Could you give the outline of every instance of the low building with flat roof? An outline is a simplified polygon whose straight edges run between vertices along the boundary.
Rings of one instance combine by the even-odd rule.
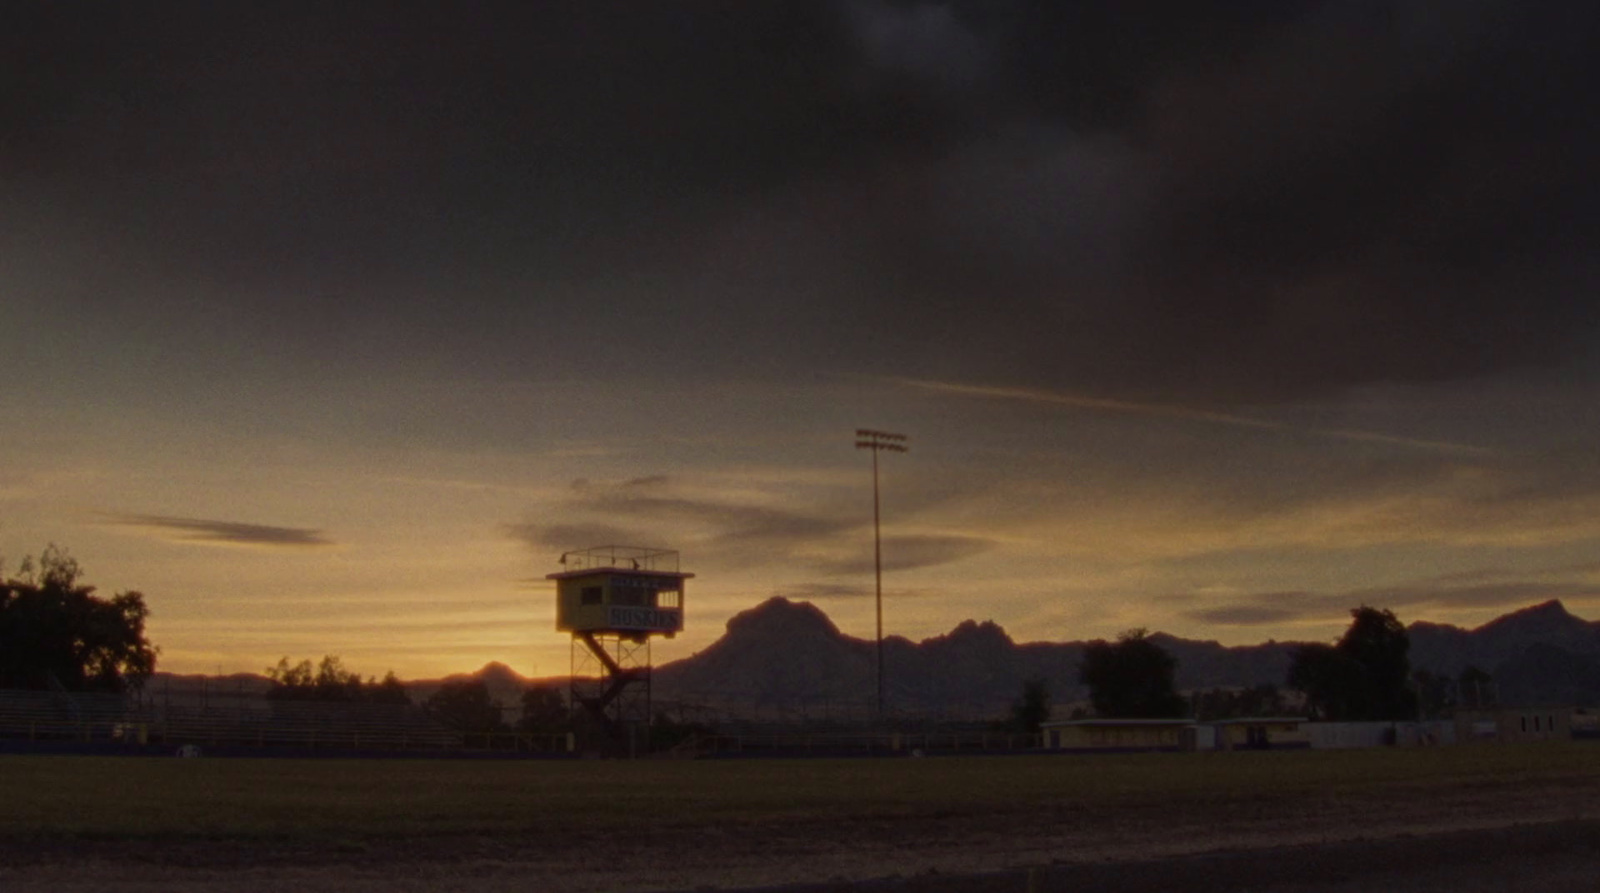
[[[1095,718],[1041,723],[1044,746],[1049,749],[1102,752],[1176,751],[1184,749],[1186,742],[1191,742],[1188,749],[1193,749],[1193,730],[1197,725],[1193,719],[1121,719]]]
[[[1214,721],[1209,724],[1215,729],[1215,748],[1221,750],[1252,749],[1286,749],[1309,748],[1312,741],[1306,727],[1308,720],[1304,717],[1241,717]]]
[[[1202,722],[1187,718],[1138,719],[1093,718],[1042,723],[1041,728],[1045,749],[1090,752],[1202,751],[1245,749],[1287,749],[1311,747],[1304,717],[1254,717]]]
[[[1569,740],[1572,736],[1572,720],[1573,708],[1569,706],[1548,706],[1544,707],[1511,707],[1458,710],[1455,714],[1456,740],[1463,743],[1484,742],[1506,742],[1510,743],[1552,740]]]

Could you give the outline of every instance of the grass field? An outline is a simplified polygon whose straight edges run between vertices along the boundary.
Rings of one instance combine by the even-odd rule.
[[[0,836],[99,839],[359,840],[424,835],[519,835],[591,833],[642,822],[668,829],[802,821],[1012,815],[1040,810],[1204,809],[1235,804],[1270,810],[1274,803],[1306,803],[1330,796],[1426,798],[1431,790],[1513,790],[1533,783],[1593,786],[1600,775],[1600,749],[1593,744],[1238,753],[829,760],[641,761],[259,760],[0,756]]]

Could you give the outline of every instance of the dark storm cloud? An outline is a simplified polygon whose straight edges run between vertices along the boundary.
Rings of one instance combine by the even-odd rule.
[[[1583,47],[1600,20],[1595,10],[1492,3],[1455,4],[1435,16],[1414,3],[1282,5],[1227,36],[1197,25],[1197,17],[1221,24],[1211,5],[1154,11],[1152,3],[1087,17],[1099,4],[1058,4],[1058,17],[1085,26],[1073,35],[1043,27],[1031,47],[1053,42],[1074,73],[1054,81],[1030,54],[1016,60],[1031,75],[1014,95],[1034,100],[1033,131],[1011,136],[1010,174],[1023,176],[1047,206],[1016,199],[997,218],[1034,220],[1062,242],[1103,248],[1087,258],[1059,249],[1015,256],[998,247],[1025,244],[1022,238],[953,240],[935,230],[940,208],[926,209],[933,223],[905,222],[902,267],[929,299],[916,318],[893,320],[914,339],[936,339],[952,317],[968,321],[959,338],[1007,343],[1012,376],[1141,392],[1187,391],[1218,396],[1291,396],[1367,381],[1424,381],[1468,377],[1568,359],[1592,330],[1594,268],[1584,249],[1600,222],[1589,158],[1597,148],[1594,91],[1600,67]],[[983,154],[958,150],[943,162],[922,167],[920,189],[947,186],[956,172],[1004,185],[1004,175],[965,172]],[[944,312],[941,283],[982,295],[983,315]],[[1108,58],[1150,22],[1158,23],[1139,51]],[[1057,170],[1038,160],[1093,153],[1104,158]],[[1095,38],[1110,50],[1083,46]]]
[[[675,345],[678,375],[779,374],[814,368],[1084,389],[1103,395],[1287,399],[1366,382],[1452,380],[1569,362],[1593,332],[1594,265],[1586,248],[1600,233],[1596,179],[1599,9],[1590,4],[1249,2],[1245,3],[796,0],[775,3],[475,4],[469,8],[340,4],[9,4],[0,16],[0,171],[12,295],[178,350],[143,354],[236,366],[353,363],[474,375],[659,374],[662,343]],[[551,334],[584,330],[608,336],[562,350]]]
[[[116,514],[108,517],[109,524],[145,529],[159,535],[181,541],[211,544],[298,548],[333,545],[320,530],[282,527],[236,522],[153,515]]]

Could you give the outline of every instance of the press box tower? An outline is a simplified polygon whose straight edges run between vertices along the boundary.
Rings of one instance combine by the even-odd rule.
[[[562,553],[563,570],[546,576],[556,582],[557,630],[571,634],[571,702],[588,713],[616,744],[627,740],[634,730],[648,725],[651,718],[651,640],[657,636],[672,637],[684,627],[684,581],[695,575],[680,571],[677,551],[627,546],[599,546]]]

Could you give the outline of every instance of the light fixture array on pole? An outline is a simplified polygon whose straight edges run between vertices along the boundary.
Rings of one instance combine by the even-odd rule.
[[[908,451],[906,435],[867,429],[856,429],[856,449],[867,449],[873,453],[873,501],[876,616],[876,712],[879,723],[883,720],[884,707],[883,619],[880,508],[878,474],[878,453],[885,451],[904,453]]]

